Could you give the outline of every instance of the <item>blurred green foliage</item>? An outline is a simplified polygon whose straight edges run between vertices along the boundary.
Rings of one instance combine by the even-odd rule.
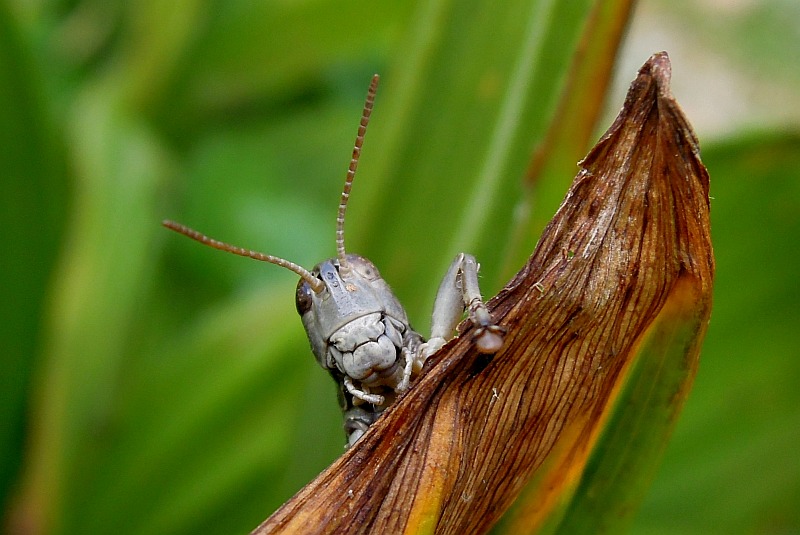
[[[442,2],[172,2],[7,2],[0,3],[0,189],[0,231],[4,242],[0,379],[0,497],[17,522],[35,526],[49,512],[52,533],[239,533],[253,527],[340,454],[343,437],[333,384],[312,358],[293,304],[294,274],[208,250],[159,228],[161,218],[171,217],[226,241],[288,258],[308,267],[332,254],[335,211],[369,75],[384,74],[348,216],[348,246],[372,258],[406,304],[413,322],[424,333],[438,275],[459,249],[474,251],[484,265],[484,292],[494,294],[507,276],[492,258],[523,258],[531,251],[508,252],[503,238],[519,216],[520,177],[552,114],[590,2],[514,2],[502,9],[477,1],[461,9]],[[800,440],[797,251],[800,222],[800,140],[796,124],[786,131],[729,132],[722,141],[700,137],[712,181],[712,213],[718,275],[714,311],[696,383],[656,481],[634,526],[634,533],[789,532],[800,530],[800,466],[795,449]],[[768,7],[739,12],[735,29],[753,23],[746,62],[796,84],[776,54],[798,48],[798,35],[777,31],[798,12],[794,3],[770,2]],[[534,225],[548,220],[573,176],[545,177],[534,203]],[[677,11],[703,32],[704,17],[683,7]],[[454,55],[424,56],[433,45]],[[22,495],[34,509],[11,508]],[[512,39],[532,34],[528,50]],[[636,50],[639,64],[656,50]],[[683,70],[673,57],[676,79]]]

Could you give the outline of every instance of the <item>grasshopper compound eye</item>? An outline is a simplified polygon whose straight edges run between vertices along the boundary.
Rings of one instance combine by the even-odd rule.
[[[297,312],[301,317],[307,313],[311,308],[313,303],[312,296],[313,291],[307,281],[301,278],[297,283],[295,301]]]

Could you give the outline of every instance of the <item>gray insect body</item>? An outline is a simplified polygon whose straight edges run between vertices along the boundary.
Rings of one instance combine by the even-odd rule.
[[[338,259],[325,260],[311,271],[325,284],[325,289],[319,292],[314,291],[308,281],[301,279],[297,286],[296,305],[318,363],[329,371],[341,387],[340,400],[345,419],[344,425],[349,444],[353,444],[394,400],[396,394],[407,389],[414,373],[419,372],[424,361],[419,350],[423,343],[423,337],[411,328],[404,309],[376,268],[369,260],[358,255],[348,254],[346,258],[348,269],[342,270]]]
[[[354,444],[398,395],[407,390],[418,375],[427,359],[451,337],[465,310],[476,327],[474,338],[476,348],[483,353],[497,352],[502,345],[503,329],[494,324],[481,298],[477,279],[478,265],[472,255],[458,254],[440,284],[434,306],[431,337],[427,341],[410,326],[405,310],[371,261],[359,255],[347,254],[344,247],[344,216],[378,81],[377,74],[371,83],[337,217],[337,257],[323,261],[310,272],[287,260],[237,247],[209,238],[198,232],[172,221],[163,221],[165,226],[200,242],[222,250],[283,266],[301,276],[296,291],[296,305],[315,356],[320,366],[328,370],[340,386],[340,402],[344,415],[348,445]]]
[[[378,396],[368,394],[369,390],[384,386],[397,390],[403,382],[405,366],[405,352],[416,351],[423,338],[411,329],[404,310],[373,264],[363,257],[347,254],[349,270],[343,273],[337,259],[328,260],[318,265],[311,273],[318,273],[327,288],[315,293],[306,280],[301,279],[298,284],[296,296],[297,309],[300,314],[314,353],[320,365],[332,371],[336,370],[349,380],[347,384],[357,381],[364,385],[364,389],[348,388],[348,392],[364,402],[381,403]]]

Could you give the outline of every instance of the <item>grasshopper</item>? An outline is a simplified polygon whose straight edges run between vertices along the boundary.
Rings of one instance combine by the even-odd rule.
[[[439,287],[433,309],[431,335],[427,340],[412,328],[404,309],[373,263],[364,257],[346,252],[344,238],[345,214],[377,88],[379,77],[375,74],[370,84],[338,209],[336,229],[336,257],[321,262],[310,271],[290,261],[217,241],[181,224],[165,219],[163,226],[211,247],[287,268],[300,276],[296,291],[296,305],[317,362],[331,374],[340,387],[339,395],[348,447],[353,445],[399,395],[407,390],[419,375],[425,362],[451,338],[466,309],[476,328],[473,340],[477,350],[483,353],[495,353],[502,347],[504,329],[494,323],[481,297],[478,282],[478,264],[472,255],[461,253],[452,262]]]

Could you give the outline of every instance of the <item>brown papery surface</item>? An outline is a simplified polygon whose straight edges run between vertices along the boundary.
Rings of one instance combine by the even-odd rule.
[[[665,52],[650,57],[632,84],[619,117],[585,159],[563,203],[543,234],[537,249],[517,276],[488,304],[495,319],[508,330],[504,347],[494,356],[479,355],[471,341],[471,326],[465,321],[463,333],[430,361],[422,378],[350,450],[263,523],[253,533],[482,533],[495,523],[533,477],[546,466],[548,483],[558,488],[579,477],[607,407],[643,336],[676,288],[691,286],[691,305],[704,326],[710,313],[714,264],[709,231],[709,177],[700,160],[696,136],[669,91],[670,63]]]

